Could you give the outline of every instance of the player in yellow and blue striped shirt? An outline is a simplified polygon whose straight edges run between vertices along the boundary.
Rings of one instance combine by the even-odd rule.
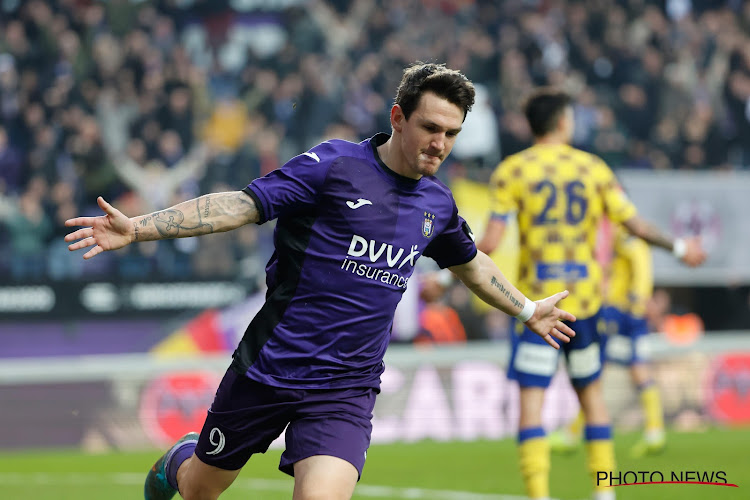
[[[605,304],[599,326],[605,361],[611,361],[628,367],[633,382],[639,393],[644,414],[644,436],[630,451],[634,458],[661,452],[666,444],[661,396],[652,378],[648,363],[648,354],[644,346],[645,336],[649,330],[646,315],[647,304],[653,292],[653,275],[651,251],[646,242],[631,235],[622,225],[614,227],[612,258],[605,273]],[[564,452],[574,451],[579,445],[583,428],[584,415],[580,413],[571,423],[550,436],[550,444],[553,451]]]
[[[648,356],[643,343],[648,332],[648,323],[646,317],[646,306],[653,292],[653,273],[650,249],[644,241],[629,234],[624,227],[618,226],[615,230],[613,259],[609,267],[606,290],[607,304],[603,311],[603,329],[606,360],[629,366],[631,378],[639,393],[644,413],[644,437],[630,452],[635,457],[659,452],[664,448],[665,440],[663,414],[660,395],[651,375],[648,364]]]
[[[517,285],[528,296],[541,298],[562,287],[571,293],[565,300],[567,310],[576,315],[576,337],[562,348],[566,355],[568,372],[584,413],[588,467],[595,482],[597,471],[614,471],[615,462],[610,423],[600,384],[601,360],[597,323],[600,318],[601,301],[601,269],[594,255],[597,231],[603,216],[626,227],[629,232],[655,245],[671,251],[689,266],[698,265],[706,258],[698,240],[674,239],[637,215],[636,208],[624,193],[610,168],[600,158],[569,146],[575,122],[569,95],[550,88],[543,88],[536,91],[524,105],[524,111],[535,138],[533,146],[504,160],[491,177],[492,213],[478,248],[485,253],[493,251],[501,240],[509,217],[516,217],[519,229],[520,270]],[[537,336],[517,322],[512,340],[512,355],[508,369],[508,377],[519,382],[520,390],[519,452],[521,470],[528,496],[532,498],[549,497],[549,447],[541,418],[544,392],[557,368],[558,352],[537,341]],[[595,484],[596,498],[614,498],[613,490]]]

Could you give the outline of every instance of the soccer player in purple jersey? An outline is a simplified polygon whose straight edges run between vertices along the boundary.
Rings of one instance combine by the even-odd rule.
[[[575,321],[574,315],[555,307],[567,290],[536,302],[529,300],[512,285],[487,255],[477,251],[470,228],[458,213],[451,191],[433,176],[451,150],[474,99],[474,85],[462,74],[438,64],[417,63],[405,69],[390,115],[392,135],[379,134],[358,144],[337,140],[325,141],[239,191],[208,194],[150,214],[129,218],[100,198],[97,202],[106,215],[69,219],[65,226],[87,226],[66,235],[70,251],[90,247],[84,259],[140,241],[197,236],[277,219],[274,238],[275,250],[266,267],[268,290],[265,304],[251,322],[218,389],[200,434],[190,433],[182,438],[154,464],[145,481],[145,499],[170,499],[178,490],[184,499],[215,499],[229,487],[253,453],[263,453],[286,428],[286,446],[278,468],[295,477],[293,500],[350,499],[363,468],[372,431],[371,419],[396,306],[421,255],[427,256],[451,271],[486,302],[523,322],[554,348],[576,334],[563,321]]]

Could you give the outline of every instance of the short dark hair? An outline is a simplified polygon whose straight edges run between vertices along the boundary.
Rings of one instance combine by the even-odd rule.
[[[560,118],[567,107],[571,105],[572,99],[568,94],[558,89],[547,87],[543,87],[534,91],[526,100],[523,106],[523,110],[534,136],[539,137],[544,136],[555,129]]]
[[[444,64],[428,63],[418,61],[405,69],[395,97],[395,103],[400,106],[407,121],[417,107],[422,95],[426,92],[432,92],[438,96],[456,105],[464,111],[464,119],[474,103],[475,91],[473,84],[468,78],[458,71],[447,68]]]

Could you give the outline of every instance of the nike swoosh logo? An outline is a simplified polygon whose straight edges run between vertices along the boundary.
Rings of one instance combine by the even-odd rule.
[[[361,198],[359,198],[356,203],[351,201],[346,202],[347,206],[351,209],[356,209],[361,207],[365,205],[372,205],[372,202],[369,200]]]
[[[305,152],[303,154],[313,159],[317,162],[320,162],[320,159],[316,153],[312,152]]]

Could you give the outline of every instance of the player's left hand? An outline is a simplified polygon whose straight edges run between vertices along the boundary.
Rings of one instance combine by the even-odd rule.
[[[693,237],[685,240],[686,242],[686,254],[681,258],[682,262],[691,267],[696,267],[702,264],[706,260],[707,255],[701,244],[700,237]]]
[[[567,325],[562,321],[568,321],[572,322],[576,320],[574,315],[557,307],[557,303],[568,296],[568,290],[558,293],[539,301],[536,301],[537,307],[532,317],[525,323],[527,327],[540,336],[550,345],[556,349],[559,349],[559,345],[554,338],[567,343],[575,336],[575,332]]]

